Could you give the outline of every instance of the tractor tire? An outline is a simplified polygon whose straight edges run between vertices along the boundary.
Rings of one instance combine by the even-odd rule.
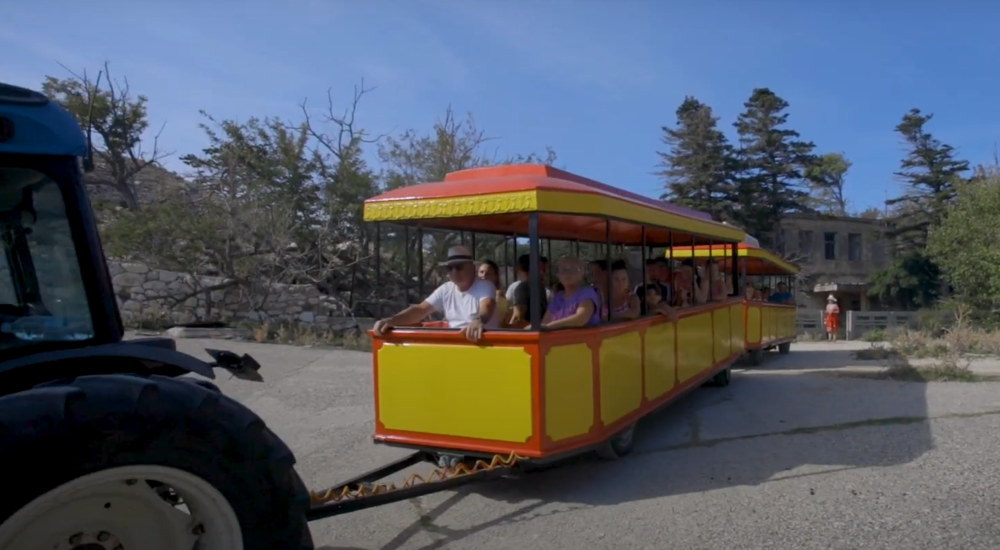
[[[36,548],[183,548],[267,550],[310,550],[314,547],[305,517],[310,495],[294,469],[294,454],[250,409],[204,385],[161,376],[99,375],[50,382],[0,398],[0,452],[4,465],[0,477],[5,496],[0,501],[0,549],[17,550]]]

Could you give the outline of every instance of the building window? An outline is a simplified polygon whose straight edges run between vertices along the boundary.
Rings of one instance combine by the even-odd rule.
[[[862,259],[862,235],[857,233],[850,233],[848,236],[848,260],[854,262],[860,262]]]
[[[826,260],[836,260],[836,232],[828,232],[824,234],[824,254]]]
[[[799,254],[806,260],[810,260],[812,255],[813,231],[803,230],[798,231],[798,246]]]

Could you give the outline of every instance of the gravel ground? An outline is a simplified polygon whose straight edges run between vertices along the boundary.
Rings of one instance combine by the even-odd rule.
[[[324,550],[373,549],[645,549],[796,550],[829,549],[971,550],[1000,548],[1000,501],[996,497],[1000,474],[996,458],[1000,452],[1000,383],[906,383],[830,377],[812,371],[850,367],[852,343],[797,343],[788,356],[770,355],[760,369],[735,371],[729,388],[703,388],[641,423],[634,454],[613,464],[585,458],[525,478],[486,483],[312,523],[316,545]],[[327,486],[405,453],[372,444],[372,394],[368,354],[217,341],[179,340],[180,349],[197,354],[206,346],[251,353],[263,364],[264,384],[222,379],[223,390],[256,410],[299,455],[299,471],[310,486]]]

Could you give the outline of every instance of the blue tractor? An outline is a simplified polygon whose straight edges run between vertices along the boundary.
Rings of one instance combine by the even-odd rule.
[[[215,369],[253,378],[259,366],[249,357],[209,351],[217,361],[211,364],[179,352],[171,339],[125,340],[123,326],[87,192],[81,178],[93,162],[88,137],[70,113],[37,92],[0,83],[0,326],[0,488],[0,549],[134,550],[225,549],[281,550],[314,548],[306,522],[311,498],[295,470],[293,453],[252,411],[222,394],[211,381]]]

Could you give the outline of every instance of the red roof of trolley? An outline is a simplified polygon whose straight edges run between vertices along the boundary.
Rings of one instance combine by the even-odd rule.
[[[646,227],[647,245],[666,245],[673,236],[675,244],[692,243],[690,235],[696,236],[694,243],[706,243],[710,241],[741,242],[745,235],[740,229],[714,221],[706,214],[634,193],[547,166],[539,165],[505,165],[459,171],[448,174],[443,182],[421,184],[392,190],[364,202],[365,221],[401,223],[431,228],[491,233],[527,235],[529,214],[538,212],[540,235],[544,238],[604,242],[607,230],[604,219],[611,219],[612,241],[618,244],[642,244],[642,227]]]

